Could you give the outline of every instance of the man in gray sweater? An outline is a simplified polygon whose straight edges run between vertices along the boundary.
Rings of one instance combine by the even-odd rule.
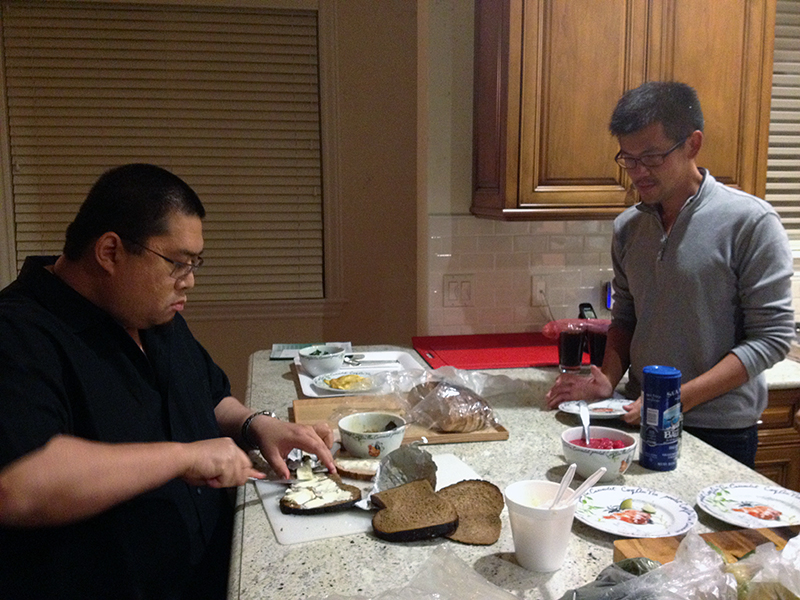
[[[719,183],[695,162],[703,141],[703,118],[697,94],[689,85],[673,82],[649,82],[623,95],[613,113],[610,128],[621,146],[615,160],[626,170],[641,199],[615,219],[612,251],[615,301],[602,368],[592,367],[591,376],[561,375],[547,395],[548,406],[555,407],[565,400],[609,398],[627,370],[626,396],[637,399],[624,419],[636,424],[640,417],[642,368],[648,365],[669,365],[682,372],[681,396],[685,429],[752,468],[757,446],[757,422],[768,401],[763,371],[785,357],[795,333],[790,280],[794,270],[788,238],[776,212],[767,202]]]

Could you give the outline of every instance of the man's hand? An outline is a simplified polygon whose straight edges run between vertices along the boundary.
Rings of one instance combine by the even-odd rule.
[[[643,399],[641,395],[635,402],[623,406],[624,410],[629,411],[620,418],[627,423],[633,425],[638,425],[640,422]]]
[[[603,399],[611,397],[613,391],[613,387],[608,379],[597,366],[591,364],[591,372],[589,376],[570,374],[561,374],[545,397],[548,408],[552,409],[556,408],[563,402],[567,401]]]
[[[215,438],[186,444],[187,467],[181,478],[189,484],[199,486],[207,486],[215,488],[242,486],[250,477],[263,478],[264,474],[254,469],[251,461],[247,454],[230,438]]]
[[[332,474],[337,471],[330,450],[334,440],[333,433],[327,423],[318,423],[313,426],[297,424],[283,421],[262,415],[253,420],[250,426],[250,438],[257,443],[262,454],[276,473],[282,477],[287,478],[291,475],[285,462],[286,457],[293,449],[297,448],[316,455]]]

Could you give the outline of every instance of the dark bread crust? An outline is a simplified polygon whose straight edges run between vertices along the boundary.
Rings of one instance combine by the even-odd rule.
[[[502,526],[500,516],[504,506],[504,500],[502,492],[492,483],[482,480],[465,480],[446,487],[438,491],[437,495],[450,501],[455,507],[459,517],[458,528],[450,534],[445,534],[448,538],[461,543],[473,545],[490,545],[495,543],[499,538]]]
[[[378,529],[374,529],[374,534],[379,538],[389,542],[408,542],[417,541],[445,536],[454,532],[458,525],[458,520],[436,526],[423,527],[423,528],[392,532],[386,532]]]
[[[343,483],[338,475],[329,473],[328,478],[336,482],[338,487],[351,493],[350,499],[332,503],[312,508],[306,508],[293,502],[286,500],[285,496],[280,499],[280,509],[283,514],[310,515],[323,514],[345,510],[354,506],[361,498],[361,490],[355,486]]]
[[[416,480],[386,491],[374,494],[371,498],[373,504],[380,509],[373,517],[372,524],[375,535],[381,539],[392,542],[407,542],[439,537],[454,532],[458,525],[458,515],[453,505],[447,500],[438,496],[427,480]]]

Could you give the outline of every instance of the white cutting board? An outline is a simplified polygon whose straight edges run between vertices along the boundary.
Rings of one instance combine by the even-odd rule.
[[[340,512],[315,515],[292,515],[281,513],[278,502],[286,490],[286,484],[277,484],[258,480],[255,485],[277,540],[281,544],[287,545],[327,538],[368,532],[372,530],[371,522],[374,512],[355,508]],[[437,468],[437,490],[465,479],[480,479],[476,472],[468,465],[452,454],[432,455]],[[372,482],[367,482],[344,479],[347,483],[360,486],[368,491],[372,489]]]

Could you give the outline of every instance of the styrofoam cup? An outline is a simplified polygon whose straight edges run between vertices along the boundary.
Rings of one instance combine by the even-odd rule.
[[[550,572],[558,570],[563,564],[568,547],[575,510],[575,503],[556,509],[542,508],[549,505],[559,487],[558,483],[546,481],[528,480],[514,483],[506,488],[504,494],[509,513],[517,561],[523,567],[531,571]],[[573,491],[569,488],[564,494],[562,501],[570,499]]]

